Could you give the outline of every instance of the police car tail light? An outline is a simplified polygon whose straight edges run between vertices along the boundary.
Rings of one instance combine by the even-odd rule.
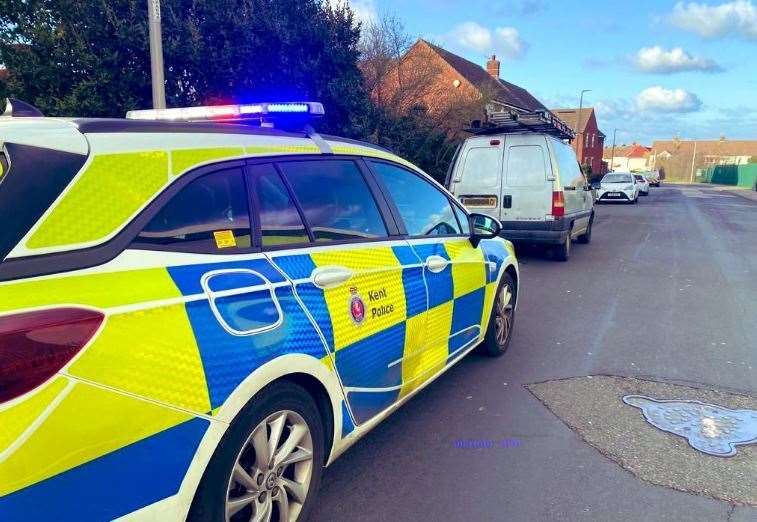
[[[283,118],[295,116],[304,117],[318,117],[324,115],[324,109],[322,104],[317,102],[271,102],[250,104],[207,106],[144,110],[135,110],[127,112],[126,119],[162,121],[233,121],[256,120]]]
[[[551,215],[557,217],[561,217],[565,215],[565,210],[564,195],[562,191],[553,191],[552,196],[552,206]]]
[[[67,364],[92,338],[104,320],[104,316],[101,312],[80,308],[62,307],[53,309],[12,314],[0,317],[0,403],[13,399],[33,389],[46,381]]]

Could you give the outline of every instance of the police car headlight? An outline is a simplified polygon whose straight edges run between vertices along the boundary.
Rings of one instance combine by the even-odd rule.
[[[624,190],[633,190],[634,186],[633,185],[629,185],[624,188]]]

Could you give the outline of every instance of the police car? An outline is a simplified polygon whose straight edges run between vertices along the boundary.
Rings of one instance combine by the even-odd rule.
[[[271,103],[130,112],[125,119],[48,119],[26,103],[11,101],[0,123],[2,145],[0,194],[0,520],[304,520],[313,504],[323,469],[376,424],[477,346],[491,356],[505,352],[512,332],[518,286],[518,267],[511,244],[497,236],[500,225],[488,216],[469,214],[439,185],[409,162],[370,144],[317,134],[308,123],[324,111],[318,102]]]

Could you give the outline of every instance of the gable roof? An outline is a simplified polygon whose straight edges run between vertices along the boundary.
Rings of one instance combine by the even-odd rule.
[[[651,147],[646,146],[635,143],[629,146],[625,145],[616,145],[614,149],[614,157],[643,158],[652,151]],[[612,147],[603,147],[603,157],[610,158],[613,153]]]
[[[577,129],[577,124],[579,109],[575,108],[565,108],[551,109],[551,112],[554,114],[571,128],[575,133],[584,133],[593,115],[596,121],[595,111],[593,107],[585,107],[580,110],[581,115],[580,119],[581,123],[581,130]],[[603,136],[605,136],[600,129],[599,133]]]
[[[448,64],[481,92],[492,96],[494,100],[517,109],[528,112],[539,111],[544,111],[548,109],[524,88],[503,80],[494,78],[480,66],[468,60],[421,39],[417,43],[423,43],[428,46]]]
[[[678,140],[656,141],[653,144],[653,152],[656,154],[667,152],[672,155],[683,153],[690,155],[693,154],[693,149],[695,142],[697,146],[697,155],[728,156],[757,156],[757,140],[724,140]]]

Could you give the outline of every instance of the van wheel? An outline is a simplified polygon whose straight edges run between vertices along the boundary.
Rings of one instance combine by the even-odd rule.
[[[515,317],[515,302],[517,295],[517,287],[511,276],[505,272],[498,287],[484,341],[479,347],[478,352],[491,357],[498,357],[505,353],[508,349],[513,329]]]
[[[557,261],[564,262],[569,260],[571,252],[572,242],[571,234],[573,230],[569,230],[566,238],[563,243],[559,245],[554,248],[554,256]]]
[[[577,242],[583,244],[589,244],[591,240],[592,229],[594,216],[592,214],[585,233],[577,237]]]
[[[254,520],[305,520],[312,507],[321,479],[324,460],[324,427],[315,402],[305,389],[294,383],[283,381],[271,385],[258,394],[240,413],[228,429],[206,469],[190,509],[188,521],[232,522]]]

